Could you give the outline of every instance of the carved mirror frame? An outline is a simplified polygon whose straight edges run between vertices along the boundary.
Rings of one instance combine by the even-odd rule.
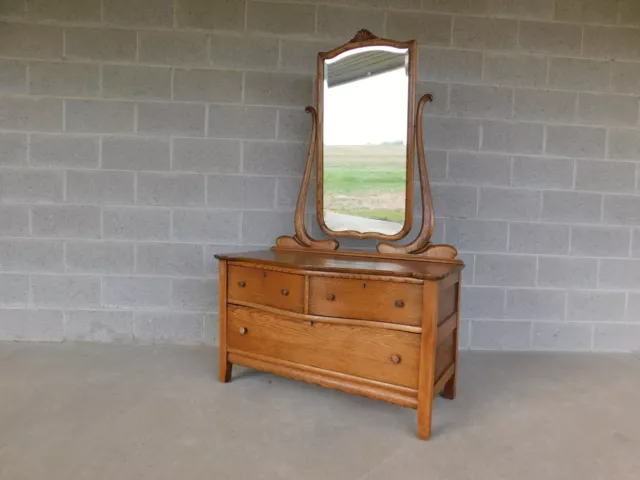
[[[449,245],[435,245],[430,243],[435,219],[426,163],[422,125],[422,120],[425,104],[433,100],[432,94],[423,95],[415,108],[417,65],[417,42],[413,40],[402,42],[377,37],[367,30],[360,30],[349,42],[328,52],[318,53],[317,90],[317,108],[308,105],[305,111],[311,115],[312,125],[308,155],[296,207],[294,222],[295,234],[279,236],[273,249],[278,250],[316,251],[341,255],[386,258],[395,258],[402,256],[416,260],[440,261],[462,263],[457,257],[457,250]],[[365,46],[388,46],[396,48],[407,48],[409,56],[408,69],[409,85],[408,89],[407,178],[405,224],[399,234],[389,235],[376,232],[334,232],[324,225],[322,198],[323,159],[322,154],[322,131],[318,111],[322,112],[324,69],[324,60],[335,57],[343,52]],[[313,161],[317,154],[318,198],[316,202],[316,209],[319,224],[324,233],[331,237],[347,237],[360,239],[371,238],[392,241],[402,239],[410,232],[413,218],[413,197],[414,155],[417,155],[418,171],[421,188],[421,205],[422,215],[420,231],[414,240],[401,246],[384,241],[378,242],[377,253],[348,251],[338,251],[339,243],[335,238],[318,240],[311,237],[306,230],[305,220],[308,190],[312,175]]]

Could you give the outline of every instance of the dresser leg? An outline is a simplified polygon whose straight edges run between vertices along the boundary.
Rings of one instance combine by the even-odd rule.
[[[417,429],[418,437],[423,440],[428,440],[431,435],[432,419],[433,389],[432,389],[424,395],[422,399],[419,398],[417,417]]]
[[[456,371],[446,384],[441,394],[442,397],[446,399],[452,400],[456,398],[457,383],[456,379],[457,375]]]
[[[220,362],[219,375],[219,382],[226,383],[230,381],[232,376],[232,364],[227,361],[223,361],[221,358]]]

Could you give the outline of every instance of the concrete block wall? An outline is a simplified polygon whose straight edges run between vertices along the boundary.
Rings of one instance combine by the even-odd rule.
[[[216,343],[217,275],[214,252],[269,247],[277,235],[292,231],[293,210],[307,149],[309,122],[302,109],[312,102],[316,52],[344,44],[360,27],[396,39],[416,38],[420,42],[419,93],[435,92],[436,101],[427,108],[424,127],[438,223],[435,239],[456,245],[467,264],[463,297],[463,348],[640,351],[640,8],[637,0],[311,0],[273,2],[256,0],[1,0],[0,5],[0,340]]]

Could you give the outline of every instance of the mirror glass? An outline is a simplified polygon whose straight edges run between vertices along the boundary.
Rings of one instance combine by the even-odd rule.
[[[407,136],[409,76],[408,71],[408,50],[382,46],[352,49],[324,62],[323,107],[323,212],[325,225],[334,232],[351,231],[362,233],[375,232],[391,236],[402,231],[405,219],[407,176]]]

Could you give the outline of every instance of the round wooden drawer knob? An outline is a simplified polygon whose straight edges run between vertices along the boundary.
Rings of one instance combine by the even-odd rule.
[[[392,355],[391,359],[394,364],[399,364],[401,361],[401,356],[396,354],[397,355]]]
[[[402,300],[396,300],[395,302],[395,306],[399,308],[403,308],[405,305],[404,301]]]
[[[248,331],[247,328],[243,327],[242,326],[239,330],[240,334],[242,335],[246,335]]]
[[[239,281],[238,284],[238,286],[242,288],[246,286],[246,282],[244,281]]]
[[[330,294],[327,295],[327,300],[330,301],[334,301],[336,297],[335,296],[335,295],[330,293]]]
[[[287,289],[283,289],[282,288],[281,293],[283,296],[287,296],[289,295],[289,291]]]

